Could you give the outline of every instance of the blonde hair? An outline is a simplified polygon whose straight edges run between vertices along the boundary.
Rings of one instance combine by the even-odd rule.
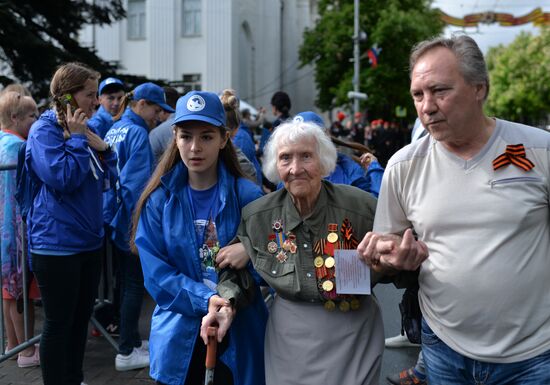
[[[51,79],[50,88],[50,93],[52,100],[52,107],[56,113],[58,123],[63,127],[67,135],[68,129],[66,121],[66,105],[62,100],[62,96],[66,94],[73,94],[83,89],[87,80],[99,80],[101,74],[82,63],[74,62],[61,65],[56,71]]]
[[[13,125],[12,117],[21,117],[32,110],[36,110],[36,102],[29,96],[24,96],[17,92],[13,91],[5,91],[0,94],[0,127],[3,129],[9,128]]]
[[[220,98],[220,99],[224,108],[226,116],[226,126],[230,131],[234,131],[239,127],[240,123],[240,118],[239,107],[240,103],[238,98],[237,98],[235,90],[231,89],[224,89]]]
[[[22,96],[32,96],[30,92],[26,87],[19,83],[12,83],[5,87],[0,94],[1,96],[3,93],[12,92],[16,92],[20,94]]]

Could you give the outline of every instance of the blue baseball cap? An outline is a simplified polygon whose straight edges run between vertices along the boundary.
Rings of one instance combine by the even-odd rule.
[[[109,77],[105,79],[99,84],[98,93],[100,95],[104,92],[106,87],[109,89],[116,90],[124,90],[124,85],[122,81],[120,79],[112,77]]]
[[[176,116],[173,124],[175,124],[187,121],[201,121],[213,125],[217,127],[226,125],[226,115],[221,101],[216,93],[201,91],[190,91],[185,95],[178,99],[176,107]]]
[[[159,86],[151,82],[147,82],[139,85],[134,90],[133,100],[139,100],[143,99],[156,104],[160,106],[164,110],[168,112],[174,112],[175,110],[166,103],[166,96],[163,89]]]
[[[305,111],[297,114],[293,119],[294,122],[310,122],[315,124],[319,126],[324,129],[325,127],[324,121],[322,117],[314,112],[310,111]]]

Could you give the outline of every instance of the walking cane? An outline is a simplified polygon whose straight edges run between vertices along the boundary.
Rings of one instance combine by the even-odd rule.
[[[208,341],[207,346],[205,368],[206,366],[205,379],[205,385],[214,385],[214,371],[216,363],[217,343],[217,327],[208,327],[207,330]]]

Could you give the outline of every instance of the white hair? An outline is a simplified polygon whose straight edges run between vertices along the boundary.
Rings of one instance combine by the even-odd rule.
[[[266,145],[264,150],[263,165],[262,169],[265,176],[273,183],[279,183],[281,180],[277,167],[278,150],[281,145],[300,143],[302,140],[311,138],[315,140],[317,153],[319,157],[321,173],[324,177],[330,175],[335,169],[337,157],[337,151],[335,146],[325,131],[317,125],[309,122],[298,122],[290,120],[280,125],[275,129]]]

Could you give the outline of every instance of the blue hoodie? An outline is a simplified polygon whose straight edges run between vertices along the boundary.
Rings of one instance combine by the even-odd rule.
[[[76,253],[98,249],[102,245],[104,233],[102,212],[103,200],[103,188],[108,183],[114,183],[116,179],[116,154],[109,152],[100,154],[89,148],[86,136],[81,134],[73,134],[66,141],[63,136],[63,129],[57,122],[55,112],[49,109],[32,125],[26,147],[25,161],[27,167],[39,181],[40,187],[27,218],[29,235],[30,249],[38,253],[42,250],[51,252],[56,251],[63,253]]]
[[[105,223],[110,227],[112,240],[119,249],[129,252],[129,236],[131,228],[131,220],[135,206],[146,184],[152,173],[154,162],[153,156],[148,137],[148,128],[146,122],[128,107],[120,119],[114,123],[103,139],[114,149],[118,156],[118,169],[119,179],[112,189],[106,192],[103,210]]]
[[[103,139],[108,131],[112,126],[114,122],[110,113],[105,110],[101,105],[94,115],[89,119],[87,123],[88,127],[95,131],[99,136]]]
[[[336,168],[330,175],[324,178],[335,184],[345,184],[357,187],[378,197],[384,170],[377,161],[372,161],[366,173],[362,167],[350,157],[342,153],[338,153]]]
[[[188,173],[183,162],[179,162],[172,170],[161,178],[161,185],[149,197],[140,216],[135,241],[142,264],[145,287],[157,304],[152,318],[150,341],[150,374],[155,380],[168,384],[184,384],[202,319],[207,312],[209,298],[217,293],[203,283],[200,260],[189,198],[186,192]],[[260,292],[257,288],[253,303],[238,311],[229,331],[229,344],[220,359],[231,369],[235,385],[264,385],[264,339],[267,311]],[[228,244],[236,234],[240,222],[241,208],[262,195],[260,187],[245,178],[234,178],[220,160],[218,164],[219,201],[213,206],[218,208],[215,219],[218,239],[222,247]]]

